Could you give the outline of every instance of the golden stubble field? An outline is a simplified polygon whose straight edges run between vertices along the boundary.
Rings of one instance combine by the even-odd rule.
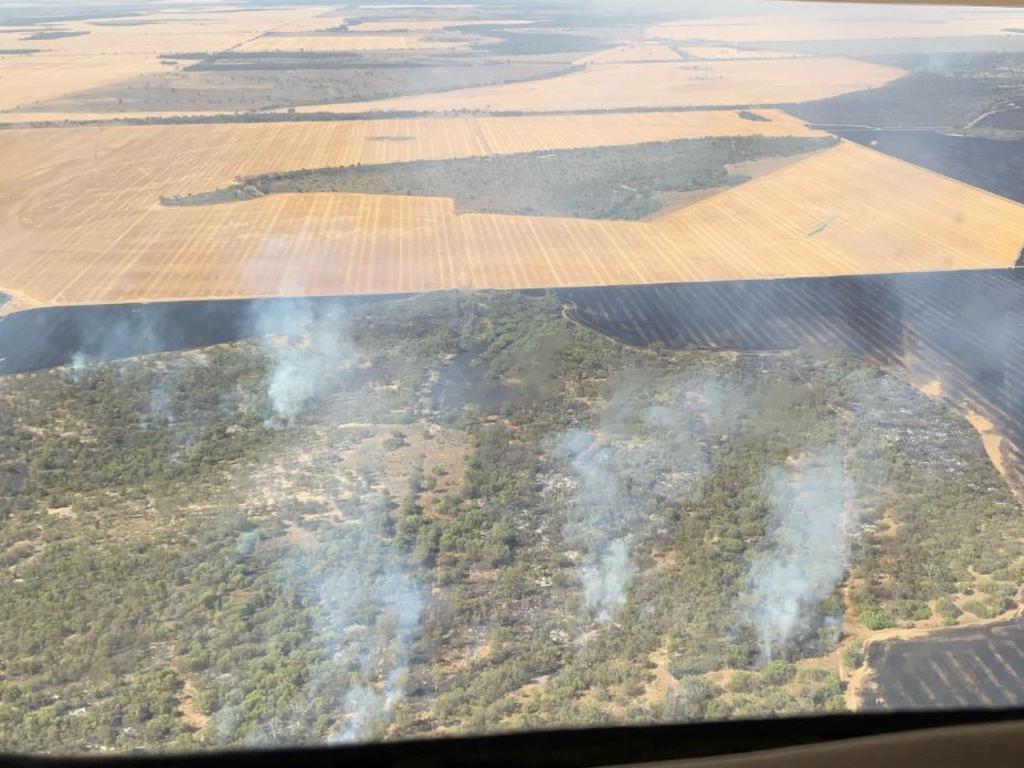
[[[31,40],[22,28],[0,28],[0,49],[39,49],[31,55],[0,55],[0,122],[7,118],[2,112],[143,75],[167,70],[173,66],[160,59],[161,54],[184,52],[214,52],[232,49],[269,32],[287,33],[305,30],[310,32],[339,24],[338,17],[325,17],[326,7],[242,11],[221,11],[198,8],[194,14],[159,12],[133,17],[129,25],[81,21],[61,22],[55,29],[79,34],[55,39]],[[40,27],[38,31],[46,31],[51,27]]]
[[[533,20],[525,19],[479,18],[453,18],[444,20],[398,19],[383,21],[366,21],[353,23],[348,25],[348,31],[355,33],[431,32],[440,31],[457,27],[467,27],[497,25],[505,27],[514,27],[531,24]],[[468,6],[462,9],[466,16],[470,14],[474,6]]]
[[[804,60],[793,57],[764,60],[671,61],[588,63],[583,70],[545,79],[369,101],[301,107],[297,112],[436,111],[462,110],[479,111],[523,111],[528,112],[570,110],[626,109],[646,107],[719,107],[746,104],[774,104],[808,101],[879,86],[906,74],[902,69],[844,58],[818,58],[811,67]]]
[[[727,43],[751,43],[908,38],[928,38],[1009,35],[1008,29],[1020,27],[1024,21],[1024,12],[1006,8],[995,10],[960,8],[909,8],[887,9],[876,6],[865,8],[836,6],[814,13],[808,7],[808,13],[758,17],[742,17],[665,23],[649,27],[645,34],[649,38],[688,41],[711,41]]]
[[[1010,266],[1024,243],[1024,207],[856,145],[845,143],[650,222],[597,221],[487,214],[457,215],[450,199],[334,193],[274,195],[245,202],[177,209],[160,205],[159,196],[215,189],[242,174],[309,167],[473,155],[764,131],[807,135],[808,129],[775,112],[768,123],[745,121],[735,115],[686,112],[670,114],[392,120],[305,124],[139,127],[6,131],[0,137],[0,288],[40,304],[303,294],[406,292],[460,287],[519,288]]]
[[[740,49],[728,46],[714,45],[703,45],[701,46],[688,46],[681,49],[688,57],[699,60],[757,60],[786,58],[790,59],[799,58],[807,58],[808,54],[792,53],[778,51],[755,49]]]
[[[468,51],[475,38],[458,35],[442,39],[429,33],[412,32],[377,33],[334,35],[309,35],[299,34],[277,35],[265,35],[246,42],[239,46],[235,50],[248,53],[263,52],[356,52],[379,51]]]
[[[596,53],[587,55],[574,61],[575,65],[596,64],[631,63],[674,62],[682,61],[683,57],[667,45],[648,41],[612,47]]]

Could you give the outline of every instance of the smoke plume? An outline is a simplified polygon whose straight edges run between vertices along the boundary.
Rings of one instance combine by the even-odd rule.
[[[579,570],[583,585],[584,610],[589,618],[601,622],[609,620],[626,600],[628,585],[637,570],[631,554],[637,543],[659,526],[659,498],[683,499],[695,492],[697,481],[711,470],[710,440],[730,430],[735,418],[745,407],[745,396],[715,380],[689,378],[666,382],[653,382],[634,370],[622,378],[606,399],[593,429],[574,429],[559,435],[551,450],[568,475],[571,497],[566,506],[568,519],[563,529],[564,538],[583,552]]]
[[[308,404],[318,396],[341,384],[339,376],[353,365],[358,357],[349,335],[346,320],[338,309],[320,312],[311,300],[255,302],[252,315],[253,332],[268,353],[271,365],[266,384],[268,400],[275,417],[285,423],[294,421]]]
[[[409,573],[387,534],[388,508],[384,496],[370,494],[357,506],[358,525],[343,526],[343,530],[333,532],[321,551],[314,552],[303,568],[303,577],[317,583],[319,630],[329,650],[329,660],[320,681],[314,681],[314,685],[337,685],[340,671],[350,684],[341,701],[342,718],[328,738],[333,743],[361,741],[373,736],[372,729],[382,727],[403,695],[408,671],[409,648],[418,630],[425,597],[422,587]]]
[[[372,731],[386,723],[397,703],[403,698],[408,674],[409,648],[418,629],[424,598],[419,584],[408,575],[399,573],[384,578],[376,587],[375,598],[378,614],[361,672],[368,682],[351,688],[345,696],[343,720],[328,737],[329,743],[351,743],[363,741],[373,735]]]
[[[801,637],[814,628],[817,606],[830,595],[843,578],[848,563],[850,523],[846,508],[854,497],[853,483],[846,477],[838,451],[831,449],[817,455],[803,458],[787,469],[774,468],[769,472],[768,483],[772,501],[772,527],[768,535],[768,546],[754,558],[750,574],[749,613],[755,629],[763,662],[778,656],[786,644]]]

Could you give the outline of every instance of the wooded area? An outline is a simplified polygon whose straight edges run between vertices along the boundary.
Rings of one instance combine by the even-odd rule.
[[[322,314],[298,311],[287,336],[105,364],[89,363],[0,379],[1,596],[9,619],[0,624],[0,749],[68,751],[341,740],[572,724],[639,722],[830,711],[843,707],[841,668],[859,665],[860,625],[871,629],[995,614],[1010,605],[1022,575],[1016,504],[966,421],[875,367],[847,357],[633,349],[570,323],[553,296],[449,293]],[[794,600],[793,619],[767,614],[763,606]],[[808,553],[824,553],[819,569],[807,569]]]

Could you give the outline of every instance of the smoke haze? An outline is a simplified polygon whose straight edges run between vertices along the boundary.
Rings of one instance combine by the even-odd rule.
[[[768,546],[754,558],[750,573],[749,616],[754,625],[762,659],[766,662],[776,658],[786,645],[811,630],[817,605],[830,595],[844,577],[850,553],[847,507],[855,495],[853,484],[845,474],[839,453],[833,448],[813,456],[805,457],[786,468],[772,468],[767,479],[772,505],[772,527],[768,535]]]
[[[282,422],[291,422],[299,416],[305,406],[318,396],[342,385],[340,377],[358,358],[349,336],[345,319],[339,309],[321,314],[311,301],[282,303],[261,302],[254,305],[251,321],[254,333],[269,356],[270,368],[266,384],[267,396],[274,416]]]
[[[594,430],[573,429],[558,436],[552,451],[570,477],[572,498],[566,506],[567,519],[562,536],[583,552],[580,567],[585,615],[599,622],[608,621],[625,601],[629,583],[637,570],[632,554],[635,544],[659,525],[656,513],[658,497],[681,499],[695,493],[697,481],[711,471],[712,463],[707,443],[710,437],[727,433],[746,406],[745,396],[713,379],[686,377],[659,385],[634,370],[617,382],[601,407]]]

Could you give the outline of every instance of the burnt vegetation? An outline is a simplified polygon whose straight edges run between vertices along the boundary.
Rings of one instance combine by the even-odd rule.
[[[526,31],[511,31],[506,28],[468,27],[464,30],[492,37],[499,37],[499,41],[483,43],[479,47],[488,53],[498,55],[530,55],[592,52],[612,47],[613,43],[592,36],[565,33]]]
[[[1024,140],[983,138],[971,136],[949,135],[928,131],[902,131],[838,129],[836,135],[899,158],[957,180],[1019,202],[1024,202]]]
[[[569,290],[562,293],[575,304],[572,316],[591,327],[630,344],[688,348],[755,350],[818,347],[843,350],[868,357],[899,372],[921,365],[944,383],[950,401],[965,400],[990,417],[1008,439],[1011,472],[1021,464],[1024,375],[1024,343],[1019,332],[1024,316],[1024,277],[1016,270],[796,279]],[[734,307],[745,308],[739,322]]]
[[[26,35],[20,39],[26,41],[34,41],[53,40],[88,35],[89,31],[78,31],[53,29],[51,30],[43,30]]]
[[[909,74],[881,87],[787,107],[791,113],[811,123],[851,127],[964,129],[970,127],[979,129],[999,127],[996,116],[984,117],[1011,104],[1024,102],[1024,52],[999,54],[958,54],[902,55],[879,58],[881,62],[909,68]]]
[[[865,711],[959,708],[992,708],[1017,707],[1024,703],[1024,693],[1014,682],[1024,677],[1024,628],[1019,618],[977,627],[964,627],[941,630],[917,639],[879,641],[869,644],[866,661],[872,673],[862,697]]]

